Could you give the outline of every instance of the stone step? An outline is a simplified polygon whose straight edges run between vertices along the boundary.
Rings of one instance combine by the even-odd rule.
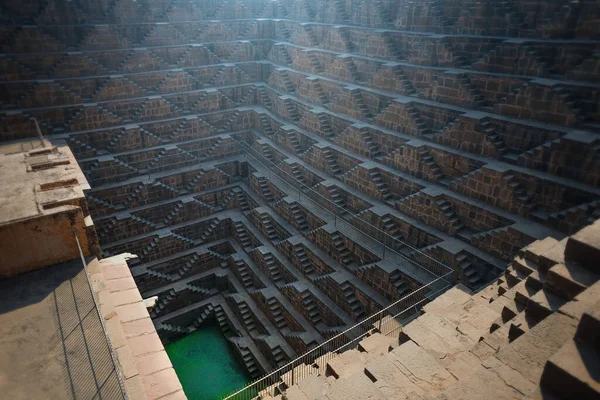
[[[409,341],[387,353],[384,357],[390,359],[402,375],[410,381],[421,390],[431,395],[435,395],[447,388],[451,386],[456,382],[456,378],[451,374],[429,353],[420,347],[414,341]],[[368,371],[369,366],[365,367]],[[404,379],[400,378],[401,382]]]
[[[568,239],[564,254],[567,261],[571,261],[578,264],[587,269],[597,274],[600,274],[600,266],[597,260],[600,260],[600,221],[596,221],[595,223],[583,229],[572,236]]]
[[[517,315],[507,323],[508,327],[508,339],[510,343],[515,340],[527,332],[539,323],[539,319],[533,316],[526,313],[520,313]]]
[[[539,319],[543,319],[555,312],[563,305],[567,302],[567,300],[554,294],[551,291],[544,289],[531,296],[527,304],[526,312],[527,314]]]
[[[359,399],[381,399],[388,398],[384,394],[361,370],[349,377],[340,379],[335,381],[327,388],[325,397],[321,399],[336,400]]]
[[[600,398],[600,381],[598,378],[598,371],[600,371],[600,360],[599,353],[585,344],[572,340],[568,340],[548,361],[545,366],[541,379],[540,385],[545,389],[549,389],[552,393],[565,399],[596,399]]]
[[[383,335],[379,333],[375,333],[359,342],[358,349],[369,354],[370,359],[374,355],[379,355],[386,354],[389,350],[390,346],[395,342],[397,343],[397,337]]]
[[[555,238],[548,237],[542,240],[539,240],[520,250],[519,255],[539,265],[540,261],[540,255],[543,254],[557,244],[558,242]]]
[[[355,349],[350,349],[340,354],[327,362],[326,374],[333,375],[338,379],[350,376],[357,372],[361,372],[364,368],[366,363],[366,359],[362,352]]]
[[[563,264],[556,264],[548,270],[544,284],[549,290],[566,299],[571,300],[576,296],[594,283],[599,280],[600,276],[576,264],[569,262],[567,265]]]

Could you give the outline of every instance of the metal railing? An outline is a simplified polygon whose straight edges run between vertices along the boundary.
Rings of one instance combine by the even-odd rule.
[[[350,227],[360,232],[373,241],[371,243],[361,242],[360,245],[364,247],[382,259],[391,258],[390,254],[394,256],[390,261],[397,262],[399,258],[403,259],[433,275],[431,279],[444,276],[453,269],[432,256],[409,244],[387,233],[377,226],[366,220],[358,214],[353,213],[349,210],[340,206],[324,196],[311,187],[299,181],[292,175],[267,158],[247,143],[232,137],[235,142],[239,144],[245,154],[250,156],[269,171],[268,179],[273,180],[273,174],[294,188],[300,205],[303,197],[333,217],[333,225],[341,229]]]
[[[392,236],[375,225],[347,209],[341,207],[327,198],[311,187],[299,181],[292,175],[278,166],[244,141],[231,136],[232,140],[239,145],[244,155],[249,155],[269,171],[268,179],[272,179],[272,173],[288,184],[292,185],[297,193],[298,202],[301,202],[303,196],[325,212],[333,217],[333,225],[342,229],[349,226],[357,230],[379,244],[375,246],[372,244],[360,243],[373,253],[383,259],[392,254],[397,256],[392,261],[397,261],[398,257],[408,261],[432,274],[434,278],[444,275],[452,269],[436,258],[405,242]],[[162,169],[176,165],[183,164],[194,166],[188,161],[164,165],[160,167]],[[128,173],[120,175],[115,175],[108,178],[121,177],[128,177],[141,174]],[[149,179],[157,171],[149,171],[142,175],[147,174]]]
[[[362,339],[374,333],[378,333],[388,336],[394,335],[404,324],[419,314],[421,308],[451,286],[453,270],[431,256],[410,245],[399,240],[359,216],[336,204],[307,185],[300,182],[292,175],[278,166],[247,143],[234,139],[244,151],[269,171],[268,180],[273,179],[272,172],[287,183],[296,187],[299,203],[303,196],[334,217],[334,225],[343,230],[344,224],[348,224],[381,245],[381,249],[375,249],[371,246],[362,242],[359,244],[383,258],[392,254],[396,255],[427,271],[436,277],[427,283],[381,310],[333,337],[285,365],[250,383],[243,388],[224,398],[225,400],[250,399],[267,396],[274,396],[308,376],[324,370],[328,361],[332,359],[339,353],[355,347]],[[370,232],[364,232],[366,226]]]
[[[419,288],[406,296],[314,348],[296,359],[264,376],[255,380],[239,390],[227,396],[224,400],[242,400],[274,396],[310,375],[319,373],[324,374],[327,363],[339,353],[355,347],[361,340],[374,333],[378,333],[388,336],[396,334],[401,327],[419,314],[420,309],[426,304],[451,286],[450,282],[444,279],[448,276],[443,276]]]
[[[453,270],[439,260],[415,247],[389,234],[357,214],[336,204],[311,187],[299,181],[292,175],[267,158],[247,143],[232,136],[233,140],[239,145],[244,154],[251,157],[268,171],[268,179],[278,178],[293,188],[300,204],[308,200],[311,205],[315,205],[333,218],[333,224],[341,231],[347,232],[346,228],[355,229],[371,240],[368,244],[363,240],[359,244],[382,259],[388,259],[396,264],[406,260],[424,273],[419,275],[422,286],[376,313],[349,328],[285,365],[256,380],[224,399],[252,399],[260,396],[273,395],[300,380],[316,372],[318,367],[325,368],[326,363],[341,352],[354,347],[364,338],[376,332],[386,335],[392,335],[400,329],[402,325],[418,314],[419,309],[451,286]]]
[[[66,368],[69,376],[70,386],[74,399],[85,398],[95,398],[107,400],[119,399],[126,400],[127,396],[119,369],[117,359],[107,333],[107,329],[100,311],[99,302],[93,289],[87,269],[87,264],[78,239],[76,233],[72,232],[82,264],[82,271],[70,280],[68,293],[60,294],[73,298],[73,308],[58,307],[58,303],[65,304],[66,300],[56,298],[58,323],[65,353]],[[74,346],[73,339],[78,342],[77,348],[80,353],[85,348],[83,355],[66,348]]]

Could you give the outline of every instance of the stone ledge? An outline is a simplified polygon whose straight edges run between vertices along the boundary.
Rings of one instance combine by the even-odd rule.
[[[100,312],[105,321],[106,333],[117,359],[118,367],[128,398],[132,400],[167,398],[172,399],[185,398],[183,390],[162,343],[155,329],[127,264],[127,259],[136,257],[128,252],[101,260],[93,259],[87,266],[91,279],[93,288],[99,301]]]

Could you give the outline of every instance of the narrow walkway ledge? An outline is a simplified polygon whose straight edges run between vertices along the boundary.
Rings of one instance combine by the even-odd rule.
[[[87,267],[93,289],[99,302],[100,313],[103,319],[108,337],[116,357],[127,396],[131,400],[146,399],[150,400],[159,399],[187,399],[162,343],[157,333],[127,264],[127,259],[137,257],[127,252],[101,260],[93,259]]]

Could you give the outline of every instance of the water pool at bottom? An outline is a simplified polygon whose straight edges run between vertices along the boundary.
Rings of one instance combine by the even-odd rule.
[[[183,387],[185,393],[189,400],[208,400],[219,399],[244,386],[250,379],[243,366],[236,358],[217,324],[204,324],[199,330],[165,346],[167,352]]]

